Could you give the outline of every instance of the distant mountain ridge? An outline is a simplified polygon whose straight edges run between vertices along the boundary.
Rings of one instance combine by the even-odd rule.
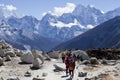
[[[56,47],[55,50],[59,50],[72,49],[77,49],[75,48],[84,50],[88,49],[97,48],[115,48],[120,47],[120,16],[118,16],[114,18],[101,24],[90,30],[86,32],[81,35],[80,35],[75,38],[74,38],[71,40],[61,44]]]
[[[6,18],[4,15],[4,13],[1,9],[0,12],[0,23],[1,32],[2,33],[6,34],[4,35],[0,35],[0,38],[5,40],[14,45],[15,43],[16,47],[18,45],[23,47],[24,48],[25,48],[23,44],[28,45],[32,48],[37,48],[37,49],[45,51],[49,51],[52,48],[61,43],[69,40],[93,28],[97,25],[103,22],[120,15],[120,8],[114,9],[116,10],[109,11],[105,13],[102,13],[102,11],[93,7],[92,7],[88,5],[87,7],[81,5],[77,5],[75,9],[72,13],[66,13],[60,16],[59,17],[51,14],[52,13],[48,13],[40,20],[39,20],[32,16],[25,16],[20,18],[16,16],[14,11],[14,13],[11,12],[12,15]],[[12,29],[2,28],[5,27],[6,27],[6,24]],[[40,44],[44,44],[42,45],[40,47]],[[5,26],[3,26],[4,24]],[[15,39],[12,39],[13,38]],[[28,44],[25,44],[26,43]],[[34,47],[33,46],[34,44]]]
[[[40,31],[40,33],[44,36],[56,39],[62,41],[60,40],[65,41],[66,41],[71,39],[81,34],[90,29],[91,29],[97,25],[98,25],[106,21],[115,17],[116,16],[120,16],[120,8],[114,9],[116,10],[109,11],[105,13],[104,14],[101,10],[94,8],[96,7],[92,7],[89,5],[86,7],[81,5],[77,5],[75,9],[72,13],[66,13],[58,17],[53,15],[49,13],[44,16],[41,20],[40,22],[41,24],[40,23],[41,30],[45,30],[47,32],[44,32]],[[50,33],[52,34],[49,34]]]

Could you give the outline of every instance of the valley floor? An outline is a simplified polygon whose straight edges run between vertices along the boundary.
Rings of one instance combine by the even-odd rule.
[[[73,79],[70,79],[70,76],[66,77],[65,71],[59,72],[54,72],[53,69],[54,71],[54,67],[53,65],[55,64],[63,68],[65,68],[65,65],[61,62],[60,58],[59,60],[53,59],[50,61],[45,61],[45,62],[42,68],[37,70],[31,70],[30,68],[31,64],[23,64],[19,63],[21,62],[19,57],[14,57],[13,59],[12,57],[12,61],[6,62],[5,62],[4,66],[1,66],[0,69],[0,78],[1,76],[4,80],[8,80],[6,79],[13,77],[17,77],[21,80],[31,80],[34,78],[32,77],[37,77],[41,79],[42,80],[85,80],[85,78],[92,78],[96,76],[98,76],[103,80],[120,80],[120,62],[118,62],[114,65],[115,64],[103,65],[97,65],[92,67],[88,65],[89,66],[81,65],[80,63],[76,63],[78,64],[76,65],[77,69],[75,69],[75,73]],[[87,72],[87,75],[84,77],[78,77],[78,73],[80,72]],[[31,77],[26,77],[24,76],[27,71],[31,73]],[[44,72],[46,75],[47,76],[42,76],[43,74]],[[98,80],[100,79],[95,79]]]

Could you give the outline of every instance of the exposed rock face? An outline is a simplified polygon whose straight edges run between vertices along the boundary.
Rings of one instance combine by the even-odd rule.
[[[21,56],[21,61],[25,63],[31,64],[34,60],[34,56],[30,53],[29,52],[24,54]]]
[[[42,53],[42,51],[34,50],[32,50],[32,53],[34,57],[34,59],[38,58],[42,61],[42,65],[44,63],[44,59]]]
[[[86,51],[89,56],[92,57],[96,57],[98,59],[104,59],[102,58],[110,60],[116,59],[120,59],[119,55],[120,57],[120,48],[113,49],[111,48],[99,48],[97,49],[91,49]]]
[[[35,58],[37,59],[34,59],[33,64],[33,68],[40,69],[42,66],[42,62],[39,58]]]
[[[0,66],[4,65],[4,62],[2,58],[0,56]]]

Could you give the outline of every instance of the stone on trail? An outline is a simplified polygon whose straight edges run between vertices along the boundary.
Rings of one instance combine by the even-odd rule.
[[[24,76],[27,77],[31,77],[31,73],[27,71]]]
[[[25,63],[32,64],[34,60],[34,58],[32,54],[28,52],[28,53],[23,54],[21,57],[21,61]]]
[[[60,56],[60,51],[53,51],[47,54],[51,57],[49,58],[53,58],[58,59]]]
[[[65,71],[65,69],[55,64],[53,66],[55,67],[54,71],[57,72],[61,71]]]
[[[38,58],[42,61],[42,65],[44,63],[44,59],[42,53],[42,51],[34,50],[32,50],[32,53],[34,57],[34,59]]]
[[[46,73],[42,73],[42,76],[45,77],[49,74]]]
[[[8,54],[6,57],[6,61],[11,61],[11,58]]]
[[[15,77],[7,79],[8,80],[21,80],[17,77]]]
[[[78,73],[78,77],[83,77],[87,76],[87,73],[85,72],[86,73],[80,72]]]
[[[46,80],[43,78],[35,78],[35,77],[31,80]]]
[[[33,68],[40,69],[42,66],[42,62],[39,58],[35,58],[37,59],[34,59],[33,64]]]

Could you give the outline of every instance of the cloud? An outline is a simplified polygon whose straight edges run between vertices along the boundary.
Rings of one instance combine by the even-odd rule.
[[[76,7],[75,4],[71,3],[67,3],[65,7],[54,7],[54,11],[52,13],[53,15],[60,16],[65,13],[72,13],[72,12],[75,8]]]
[[[50,22],[51,27],[52,26],[56,26],[60,28],[65,27],[69,27],[70,28],[75,25],[78,25],[79,23],[75,18],[73,23],[70,23],[66,24],[60,21],[57,21],[57,23]]]
[[[0,7],[4,7],[5,5],[0,3]]]
[[[17,8],[15,6],[11,5],[7,5],[6,4],[5,9],[9,11],[17,10]]]

